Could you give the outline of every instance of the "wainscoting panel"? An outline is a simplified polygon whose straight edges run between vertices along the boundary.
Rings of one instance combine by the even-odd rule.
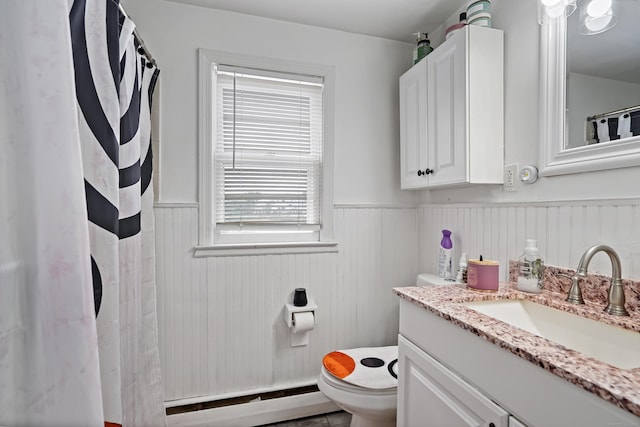
[[[614,248],[621,258],[623,278],[640,279],[640,199],[629,200],[541,203],[532,204],[492,205],[424,205],[419,208],[419,227],[420,267],[421,271],[437,272],[437,257],[442,228],[452,230],[454,238],[454,263],[456,268],[461,253],[466,252],[468,257],[477,259],[481,255],[486,259],[498,260],[500,264],[500,276],[503,281],[507,278],[508,260],[515,260],[521,255],[527,238],[537,239],[539,248],[546,264],[575,269],[584,251],[593,244],[606,244]],[[606,254],[597,254],[589,265],[589,272],[610,275],[612,266]]]
[[[398,303],[391,287],[413,285],[418,271],[418,222],[415,208],[351,206],[337,207],[334,211],[335,236],[339,253],[265,255],[226,257],[193,258],[193,249],[197,242],[198,211],[195,205],[157,205],[155,212],[157,240],[157,271],[159,342],[166,401],[194,398],[212,400],[264,390],[287,388],[312,382],[319,374],[322,355],[330,351],[343,348],[397,344]],[[306,287],[309,297],[318,304],[316,328],[310,333],[308,347],[291,347],[289,332],[283,320],[283,304],[290,302],[295,287]]]
[[[542,204],[476,204],[424,205],[417,208],[342,206],[334,210],[335,237],[339,244],[339,253],[270,255],[194,258],[193,249],[197,241],[197,205],[160,205],[156,208],[158,312],[160,352],[166,401],[194,398],[206,400],[253,393],[257,391],[292,387],[312,382],[318,374],[322,356],[329,351],[342,348],[395,344],[398,325],[397,301],[391,291],[391,287],[412,285],[418,272],[437,272],[437,251],[443,227],[453,231],[455,266],[462,250],[472,258],[482,257],[500,261],[501,280],[506,280],[508,260],[520,256],[526,238],[535,238],[546,262],[553,266],[575,268],[584,250],[594,244],[603,243],[612,246],[620,254],[623,277],[640,279],[640,200],[561,202]],[[296,287],[306,287],[310,298],[318,303],[317,322],[306,347],[290,347],[288,331],[284,323],[282,309]],[[608,275],[611,271],[609,260],[603,253],[593,258],[589,271]]]

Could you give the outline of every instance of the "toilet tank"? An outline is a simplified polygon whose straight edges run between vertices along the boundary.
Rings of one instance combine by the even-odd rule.
[[[452,279],[445,279],[439,276],[432,274],[426,273],[422,273],[417,276],[416,281],[416,286],[442,285],[454,285],[456,284],[461,285],[463,284]]]

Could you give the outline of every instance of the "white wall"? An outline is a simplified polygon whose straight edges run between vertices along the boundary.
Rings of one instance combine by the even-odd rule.
[[[161,188],[158,199],[163,202],[197,202],[197,48],[203,48],[336,66],[334,199],[336,203],[413,204],[417,198],[414,192],[399,192],[399,159],[398,76],[412,65],[412,44],[244,15],[156,0],[136,0],[123,2],[160,67],[160,76],[162,120],[161,127]]]
[[[609,244],[620,253],[623,266],[623,277],[640,278],[640,230],[637,226],[640,198],[638,187],[640,166],[621,169],[541,178],[532,185],[519,185],[517,193],[504,192],[500,186],[486,186],[421,192],[420,229],[420,259],[422,271],[435,271],[434,256],[443,228],[451,229],[458,240],[458,251],[465,251],[475,258],[480,254],[501,261],[501,278],[506,279],[506,261],[515,259],[521,254],[525,238],[537,238],[548,264],[575,269],[582,253],[591,245],[601,243]],[[505,164],[538,165],[539,145],[538,113],[539,103],[539,46],[540,28],[536,22],[536,2],[528,0],[493,0],[492,5],[494,26],[505,31]],[[606,258],[598,256],[593,265],[594,269],[605,274],[611,274]]]
[[[640,234],[637,184],[639,168],[546,178],[515,193],[504,193],[500,185],[418,192],[399,190],[398,108],[397,77],[411,65],[411,44],[392,41],[154,0],[135,0],[124,4],[161,67],[160,201],[167,203],[156,208],[160,345],[166,400],[200,396],[219,396],[310,381],[317,375],[322,354],[337,348],[394,343],[397,326],[397,303],[389,288],[413,283],[417,271],[435,271],[434,256],[442,227],[454,230],[460,248],[472,254],[481,253],[504,262],[519,256],[524,236],[539,239],[548,262],[569,268],[592,241],[609,243],[621,252],[624,275],[640,278],[638,263]],[[196,181],[197,149],[197,52],[199,47],[332,65],[336,67],[335,175],[336,235],[340,250],[339,254],[262,256],[195,259],[191,256],[197,233]],[[538,69],[539,31],[534,0],[493,0],[493,26],[505,30],[505,163],[538,164]],[[307,348],[290,349],[281,321],[281,307],[294,288],[305,284],[318,301],[320,319]],[[582,199],[632,198],[636,201],[601,200],[592,205]],[[411,208],[418,201],[432,205]],[[536,218],[532,229],[526,218]],[[595,263],[606,274],[607,266]]]
[[[570,147],[582,146],[585,142],[585,131],[586,117],[633,106],[640,104],[640,84],[636,84],[575,73],[569,73],[568,81],[567,116]]]
[[[159,345],[165,395],[167,401],[208,395],[212,400],[236,393],[241,395],[262,389],[284,389],[315,380],[320,371],[322,357],[330,351],[346,348],[396,344],[398,329],[398,302],[391,290],[391,286],[409,286],[414,284],[417,271],[417,218],[415,208],[369,208],[342,206],[335,210],[336,239],[340,242],[340,253],[306,255],[298,254],[238,257],[193,258],[193,248],[197,241],[197,206],[163,206],[155,209],[156,227]],[[305,287],[318,306],[316,327],[310,334],[308,346],[291,348],[282,312],[285,302],[290,302],[295,287]]]
[[[323,355],[335,349],[372,345],[389,345],[397,342],[397,301],[390,288],[414,284],[417,271],[417,193],[399,190],[399,147],[398,76],[411,66],[412,44],[154,0],[138,0],[123,3],[162,70],[159,81],[161,127],[159,132],[160,180],[159,204],[156,209],[158,313],[160,350],[166,401],[203,396],[214,399],[271,388],[285,388],[316,379]],[[199,47],[245,54],[276,57],[335,66],[335,204],[335,237],[339,244],[338,254],[253,256],[247,257],[192,258],[197,234],[197,51]],[[317,327],[311,334],[309,347],[290,348],[281,308],[290,300],[294,287],[305,286],[319,305]]]
[[[526,238],[536,238],[543,260],[549,265],[575,269],[584,251],[593,244],[609,244],[619,253],[622,266],[622,278],[640,279],[640,200],[631,200],[601,200],[577,202],[448,204],[433,204],[421,206],[419,210],[420,260],[420,271],[437,271],[437,252],[442,229],[453,230],[454,255],[453,260],[456,266],[462,252],[466,252],[469,258],[476,259],[482,254],[485,259],[499,260],[501,280],[508,279],[508,260],[516,260],[522,254]],[[597,254],[589,266],[589,273],[611,275],[611,262],[605,254]]]

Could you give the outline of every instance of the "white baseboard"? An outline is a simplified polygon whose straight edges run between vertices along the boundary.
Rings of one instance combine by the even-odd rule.
[[[310,393],[228,406],[217,408],[182,413],[167,416],[168,427],[178,426],[185,427],[213,427],[217,426],[224,427],[249,427],[339,411],[339,407],[318,391]]]

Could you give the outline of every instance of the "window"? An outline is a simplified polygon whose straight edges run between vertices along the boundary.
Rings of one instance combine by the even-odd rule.
[[[200,242],[195,255],[245,254],[249,252],[302,252],[335,250],[335,243],[330,242],[332,218],[331,176],[332,147],[331,143],[333,74],[330,68],[200,50],[201,89],[200,116],[201,120],[200,151]]]
[[[219,242],[249,242],[270,241],[275,233],[278,239],[301,241],[319,240],[320,220],[320,203],[322,196],[322,98],[323,78],[270,72],[217,65],[214,68],[216,83],[216,103],[214,119],[214,216],[216,232],[214,239]]]

